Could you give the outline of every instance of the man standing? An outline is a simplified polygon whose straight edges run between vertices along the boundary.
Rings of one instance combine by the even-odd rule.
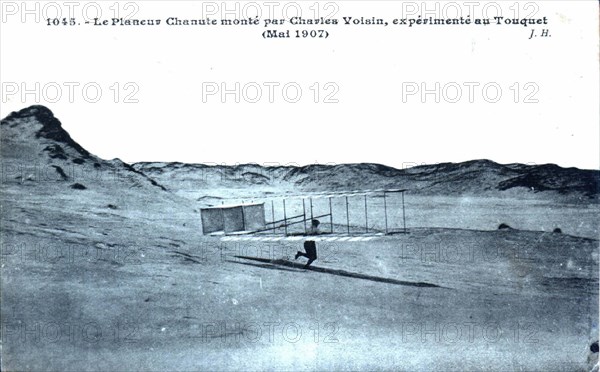
[[[298,251],[295,256],[295,260],[296,259],[301,256],[308,258],[308,261],[304,267],[304,268],[308,268],[313,261],[317,259],[317,255],[316,242],[312,240],[308,240],[304,242],[304,246],[305,252]],[[312,219],[311,226],[307,232],[307,235],[319,235],[318,227],[320,223],[317,219]]]

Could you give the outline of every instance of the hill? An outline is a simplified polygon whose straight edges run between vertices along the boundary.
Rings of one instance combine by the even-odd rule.
[[[51,111],[43,106],[32,106],[18,112],[14,112],[0,122],[0,127],[2,138],[2,145],[0,151],[3,167],[2,180],[4,184],[13,184],[17,183],[29,185],[42,183],[46,185],[60,183],[71,186],[76,183],[86,188],[91,187],[106,186],[110,184],[142,189],[167,191],[163,186],[136,169],[118,159],[114,159],[109,161],[101,159],[90,153],[71,138]]]
[[[502,195],[569,199],[586,203],[598,201],[600,172],[592,170],[567,169],[554,165],[534,165],[512,164],[503,165],[487,160],[475,160],[462,163],[447,163],[419,166],[406,169],[398,169],[378,164],[356,164],[289,166],[261,166],[257,164],[245,164],[232,166],[176,163],[133,163],[133,168],[153,178],[174,192],[199,197],[210,195],[221,196],[229,190],[262,190],[274,192],[298,192],[360,190],[390,188],[405,188],[415,195],[456,196],[460,195],[497,197]]]

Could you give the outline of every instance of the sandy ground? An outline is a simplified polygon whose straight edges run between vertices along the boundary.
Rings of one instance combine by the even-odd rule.
[[[582,237],[538,231],[481,231],[445,228],[416,228],[427,224],[413,224],[409,234],[390,236],[368,242],[319,242],[319,256],[312,271],[288,264],[301,242],[226,242],[200,235],[199,213],[185,204],[128,189],[110,193],[94,187],[76,192],[59,185],[4,185],[2,191],[2,370],[281,370],[366,369],[405,370],[590,370],[598,357],[589,351],[590,344],[598,338],[598,240]],[[592,227],[594,218],[586,206],[572,209],[563,220],[572,223],[577,216]],[[528,222],[548,215],[546,205],[527,204]],[[436,221],[434,204],[422,214],[422,221]],[[501,219],[516,228],[520,223],[504,214]]]

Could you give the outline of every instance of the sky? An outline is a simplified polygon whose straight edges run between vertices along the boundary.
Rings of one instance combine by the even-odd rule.
[[[502,163],[554,164],[590,169],[600,168],[598,5],[597,1],[481,2],[393,2],[389,1],[289,2],[240,2],[156,1],[91,2],[47,1],[27,3],[3,1],[0,29],[0,79],[2,83],[1,117],[35,103],[48,106],[75,140],[91,152],[105,159],[119,158],[126,162],[155,161],[221,164],[255,163],[268,165],[295,164],[379,163],[400,168],[421,164],[487,159]],[[547,25],[416,25],[412,27],[392,24],[395,18],[454,18],[460,16],[471,19],[492,17],[547,19]],[[183,19],[253,19],[260,11],[259,25],[219,26],[166,26],[167,17]],[[97,26],[93,23],[128,17],[140,20],[163,20],[160,26]],[[289,17],[339,19],[340,25],[289,26]],[[389,25],[345,25],[342,17],[383,18]],[[295,30],[324,30],[328,38],[295,37]],[[266,30],[291,33],[291,38],[262,38]],[[287,19],[284,25],[263,25],[270,19]],[[63,18],[75,18],[76,25],[62,25]],[[540,36],[545,28],[550,36]]]

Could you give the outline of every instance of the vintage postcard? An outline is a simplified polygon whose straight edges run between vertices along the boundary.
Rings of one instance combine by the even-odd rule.
[[[600,183],[599,3],[595,1],[272,1],[128,0],[116,1],[1,1],[0,6],[0,265],[0,369],[12,371],[598,371]]]

